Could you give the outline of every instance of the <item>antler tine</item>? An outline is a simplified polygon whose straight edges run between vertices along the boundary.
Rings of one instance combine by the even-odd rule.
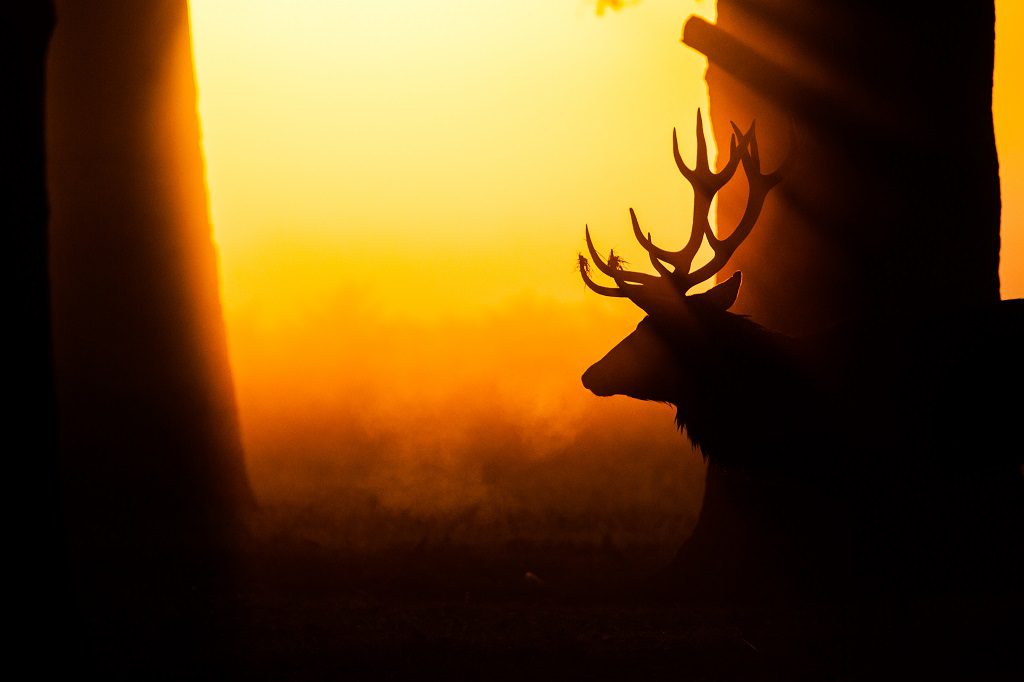
[[[620,264],[621,260],[614,256],[614,251],[610,252],[609,262],[604,262],[594,245],[587,225],[585,229],[585,237],[588,250],[594,263],[601,272],[610,277],[615,281],[616,286],[610,287],[597,284],[590,276],[590,261],[583,254],[578,254],[578,268],[584,282],[591,290],[600,295],[615,297],[627,297],[638,303],[637,294],[642,285],[657,287],[660,281],[659,277],[643,273],[630,272],[622,268]]]
[[[668,269],[660,259],[652,253],[649,253],[649,258],[652,265],[662,277],[666,278],[670,281],[675,281],[674,273],[668,270]],[[650,232],[647,236],[648,242],[650,239]]]
[[[745,145],[745,136],[732,124],[735,132],[730,143],[730,157],[725,167],[717,173],[712,170],[709,163],[707,142],[702,119],[702,112],[698,108],[696,120],[697,153],[694,168],[690,169],[683,160],[679,149],[677,131],[673,127],[673,156],[678,169],[687,180],[713,195],[731,179],[737,168],[741,158],[737,152]]]
[[[707,143],[703,127],[702,112],[698,108],[696,125],[697,153],[694,168],[690,169],[683,160],[679,148],[677,131],[673,128],[673,154],[678,169],[694,189],[693,217],[690,235],[684,247],[678,251],[669,251],[656,246],[651,240],[649,235],[645,237],[632,211],[634,234],[639,242],[649,254],[673,266],[677,277],[686,277],[705,235],[712,237],[709,219],[710,207],[714,196],[734,175],[746,151],[747,137],[733,124],[734,133],[731,137],[729,160],[720,172],[714,173],[709,166]]]
[[[687,286],[691,287],[710,278],[725,266],[738,246],[744,241],[751,231],[759,216],[768,193],[781,181],[782,177],[780,170],[765,174],[761,173],[759,153],[754,122],[746,134],[747,143],[741,154],[743,168],[748,180],[749,190],[747,204],[744,213],[736,227],[728,237],[721,239],[708,232],[708,241],[714,252],[712,260],[686,276]],[[739,135],[739,129],[733,124],[734,131]]]
[[[603,260],[594,245],[589,232],[589,226],[585,226],[586,245],[594,263],[601,272],[607,276],[613,278],[621,288],[623,282],[632,282],[640,284],[649,284],[654,282],[659,278],[648,274],[628,271],[618,266],[619,260],[614,255],[614,250],[610,255],[608,263]]]
[[[687,244],[682,250],[674,252],[663,249],[654,244],[651,240],[650,231],[645,235],[641,229],[635,211],[630,207],[630,215],[634,235],[638,242],[650,255],[675,266],[677,262],[686,261],[687,265],[691,262],[700,245],[703,232],[699,229],[694,230]],[[680,270],[685,272],[689,267]]]
[[[608,287],[597,284],[590,278],[589,274],[590,264],[587,258],[581,254],[578,254],[578,268],[582,279],[586,286],[596,293],[600,295],[612,297],[626,297],[626,293],[616,287]]]
[[[701,173],[705,171],[710,172],[707,144],[704,129],[701,110],[698,108],[696,119],[696,130],[697,150],[694,169],[697,173]]]

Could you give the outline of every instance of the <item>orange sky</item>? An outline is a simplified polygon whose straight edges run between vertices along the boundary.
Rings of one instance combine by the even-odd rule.
[[[1002,212],[1001,291],[1003,298],[1024,298],[1024,48],[1024,4],[1016,0],[996,0],[996,55],[993,100],[993,111],[999,157],[1003,208]]]
[[[633,243],[627,209],[631,205],[665,242],[683,241],[691,199],[673,164],[670,143],[674,124],[691,131],[697,107],[705,107],[704,58],[678,43],[687,8],[678,2],[646,2],[599,19],[591,2],[530,0],[512,2],[375,0],[371,2],[192,0],[193,36],[213,225],[221,257],[224,306],[250,475],[263,502],[367,496],[383,509],[450,514],[482,503],[507,510],[566,504],[567,515],[596,500],[607,509],[668,499],[696,514],[701,464],[695,459],[679,474],[684,442],[672,424],[670,409],[592,397],[579,383],[584,369],[633,328],[641,315],[634,307],[589,294],[573,268],[587,221],[605,248]],[[526,487],[512,484],[522,461],[539,471]],[[684,134],[683,143],[691,157],[695,142]],[[708,13],[712,4],[698,1],[692,8]]]
[[[510,2],[379,0],[340,3],[323,0],[191,0],[193,38],[212,218],[221,259],[223,301],[250,473],[262,499],[364,492],[391,509],[452,510],[500,497],[513,460],[564,462],[593,478],[593,488],[576,492],[628,504],[686,493],[699,505],[700,462],[688,458],[686,480],[666,478],[658,463],[677,461],[684,446],[666,408],[591,396],[578,382],[583,370],[632,329],[642,314],[631,306],[587,293],[573,268],[585,221],[603,250],[615,245],[630,260],[642,260],[629,229],[629,206],[666,246],[682,241],[689,216],[690,194],[674,168],[669,146],[672,126],[680,126],[684,157],[693,156],[692,123],[697,107],[706,107],[703,57],[678,43],[681,24],[693,12],[713,20],[713,0],[647,0],[599,17],[593,2],[536,0]],[[1018,46],[1024,41],[1024,9],[1012,0],[998,0],[995,118],[1003,172],[1004,220],[1004,297],[1024,294],[1024,107],[1024,66]],[[593,469],[615,453],[643,453],[604,480]],[[495,437],[502,441],[502,455],[490,454]]]

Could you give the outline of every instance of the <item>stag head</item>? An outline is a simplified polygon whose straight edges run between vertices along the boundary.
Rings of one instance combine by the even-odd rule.
[[[768,332],[745,318],[727,312],[737,298],[741,277],[739,271],[703,293],[689,294],[691,288],[714,277],[727,264],[734,251],[750,233],[772,188],[781,181],[781,172],[762,173],[754,123],[743,133],[734,123],[728,161],[718,173],[710,168],[701,112],[697,110],[697,156],[693,169],[687,166],[680,155],[675,129],[672,134],[675,164],[694,190],[693,219],[689,239],[680,251],[669,251],[657,246],[641,228],[634,210],[629,209],[635,238],[647,252],[655,274],[626,270],[623,260],[611,251],[607,260],[601,258],[586,227],[586,242],[590,258],[580,254],[577,259],[582,279],[593,292],[606,296],[627,298],[648,314],[633,332],[583,374],[584,386],[599,396],[624,395],[640,399],[668,402],[677,406],[677,423],[686,426],[691,439],[697,442],[704,425],[726,406],[717,403],[733,399],[722,393],[737,385],[730,378],[763,362]],[[722,239],[712,232],[709,221],[712,200],[742,166],[750,187],[746,208],[736,228]],[[714,253],[707,263],[693,268],[695,258],[705,239]],[[591,265],[613,281],[614,287],[597,284],[591,276]],[[711,425],[703,431],[715,431]]]

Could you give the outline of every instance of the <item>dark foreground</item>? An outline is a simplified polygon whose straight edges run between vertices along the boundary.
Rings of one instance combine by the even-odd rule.
[[[937,596],[910,604],[892,600],[853,599],[831,605],[782,603],[737,604],[701,603],[699,595],[669,597],[657,593],[638,572],[656,557],[656,548],[533,547],[521,545],[487,549],[413,547],[368,553],[330,551],[317,546],[280,543],[250,548],[232,577],[210,596],[201,590],[167,599],[142,594],[134,603],[139,609],[165,613],[160,623],[143,624],[149,646],[113,641],[96,628],[87,655],[107,677],[176,679],[191,678],[294,680],[342,679],[619,680],[1019,680],[1021,675],[1020,599]]]

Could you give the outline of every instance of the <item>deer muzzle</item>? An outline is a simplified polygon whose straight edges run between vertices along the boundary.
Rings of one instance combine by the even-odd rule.
[[[582,382],[584,387],[596,395],[602,397],[607,397],[615,394],[606,381],[602,381],[601,372],[597,365],[593,365],[585,371],[582,377]]]

